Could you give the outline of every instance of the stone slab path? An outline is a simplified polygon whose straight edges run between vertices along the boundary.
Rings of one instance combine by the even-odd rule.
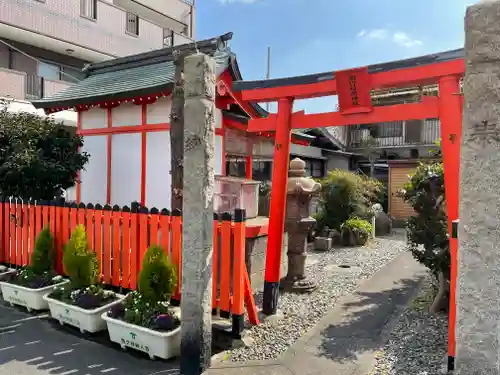
[[[416,296],[427,271],[411,257],[410,253],[404,252],[372,277],[361,284],[357,291],[340,299],[336,305],[314,328],[301,338],[276,362],[256,361],[243,364],[229,364],[217,365],[206,371],[206,375],[282,375],[289,374],[312,375],[368,375],[373,367],[375,354],[385,343],[398,317],[408,303]]]

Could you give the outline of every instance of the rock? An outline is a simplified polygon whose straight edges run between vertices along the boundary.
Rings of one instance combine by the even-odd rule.
[[[328,233],[328,237],[332,239],[332,245],[336,245],[340,244],[340,233],[338,230],[334,229],[333,229]]]
[[[388,215],[382,210],[383,211],[374,211],[375,219],[375,235],[377,236],[381,236],[389,234],[392,232],[392,221]]]
[[[356,246],[356,242],[357,242],[353,232],[348,228],[343,228],[341,232],[341,244],[345,246]]]
[[[316,237],[314,241],[314,246],[316,250],[323,251],[329,251],[332,247],[332,238],[326,237]]]

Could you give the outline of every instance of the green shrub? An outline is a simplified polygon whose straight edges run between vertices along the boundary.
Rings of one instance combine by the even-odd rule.
[[[35,240],[33,252],[31,258],[31,270],[34,275],[41,275],[45,273],[52,273],[55,267],[56,253],[54,243],[54,238],[48,227],[45,227],[38,235]]]
[[[153,304],[169,300],[177,284],[176,275],[175,271],[168,258],[164,250],[158,246],[151,246],[147,251],[143,260],[141,270],[139,275],[138,288],[139,293],[148,301]]]
[[[448,280],[450,273],[450,259],[447,216],[446,208],[444,182],[444,169],[442,161],[425,164],[421,164],[411,173],[409,181],[399,193],[402,198],[413,207],[415,214],[408,219],[406,224],[408,240],[408,248],[412,253],[415,259],[427,267],[437,278],[440,271]]]
[[[367,221],[356,217],[352,217],[347,220],[342,224],[341,229],[341,238],[344,245],[349,246],[354,246],[363,245],[367,242],[369,237],[372,232],[372,225]]]
[[[359,230],[365,233],[370,234],[372,231],[372,226],[368,221],[355,217],[348,219],[346,222],[342,224],[342,228],[347,228],[353,230]]]
[[[97,284],[99,280],[99,266],[96,254],[89,246],[85,229],[82,225],[78,225],[73,232],[70,239],[66,245],[64,250],[63,261],[64,269],[70,280],[73,288],[78,289]]]
[[[330,228],[340,230],[342,224],[351,217],[358,217],[364,219],[369,219],[372,215],[371,206],[383,200],[385,190],[384,186],[380,181],[344,170],[336,169],[329,172],[327,177],[321,181],[322,187],[320,198],[321,212],[315,217],[318,221],[318,228],[321,229],[326,226]]]

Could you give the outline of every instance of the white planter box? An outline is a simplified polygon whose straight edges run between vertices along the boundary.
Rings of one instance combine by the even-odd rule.
[[[38,289],[33,289],[6,282],[0,281],[0,285],[3,297],[3,299],[11,305],[18,305],[26,307],[29,312],[33,310],[48,310],[48,302],[42,298],[46,295],[51,293],[55,287],[59,286],[68,282],[68,280],[61,281],[62,282]]]
[[[107,311],[101,317],[106,321],[111,342],[119,343],[122,349],[131,348],[147,353],[151,359],[157,358],[168,359],[180,355],[180,326],[172,331],[168,332],[160,332],[127,323],[121,320],[115,319],[107,316]]]
[[[16,270],[11,268],[9,268],[1,272],[0,273],[0,281],[5,279],[5,277],[16,272]]]
[[[87,310],[73,305],[67,304],[61,301],[50,298],[47,294],[43,298],[48,304],[52,318],[59,321],[60,325],[67,324],[79,328],[82,333],[87,332],[93,333],[107,329],[106,328],[106,322],[102,319],[101,315],[109,310],[114,305],[120,303],[124,296],[120,295],[115,295],[118,299],[101,307],[91,310]]]

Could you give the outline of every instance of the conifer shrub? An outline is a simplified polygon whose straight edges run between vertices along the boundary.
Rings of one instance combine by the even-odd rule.
[[[138,282],[138,291],[145,299],[154,304],[160,301],[168,301],[170,298],[177,284],[175,271],[168,258],[164,250],[158,246],[151,246],[147,251],[143,260]]]
[[[41,275],[46,272],[54,272],[55,267],[56,253],[54,241],[54,238],[48,227],[45,227],[38,235],[35,240],[34,247],[31,258],[31,266],[32,270],[35,275]]]
[[[78,225],[73,232],[70,239],[66,245],[64,251],[63,260],[64,270],[71,282],[73,288],[79,289],[91,286],[98,283],[99,271],[99,266],[96,254],[89,246],[85,229],[82,225]]]
[[[56,253],[54,243],[54,238],[49,228],[45,227],[36,237],[34,247],[31,257],[31,264],[23,268],[12,275],[10,281],[15,284],[34,289],[38,289],[60,282],[61,278],[55,275],[55,265]]]
[[[151,246],[147,251],[144,257],[138,281],[138,290],[130,292],[122,303],[113,307],[108,313],[110,317],[154,330],[167,332],[176,328],[180,325],[180,321],[178,317],[170,311],[169,302],[172,294],[177,284],[177,280],[175,270],[168,258],[164,250],[158,246]]]
[[[71,282],[57,288],[50,294],[50,298],[58,299],[68,304],[72,304],[85,309],[94,309],[105,305],[117,299],[116,295],[112,292],[104,290],[100,281],[100,269],[96,254],[89,246],[85,229],[82,224],[76,227],[64,249],[63,260],[64,271],[68,276]]]

